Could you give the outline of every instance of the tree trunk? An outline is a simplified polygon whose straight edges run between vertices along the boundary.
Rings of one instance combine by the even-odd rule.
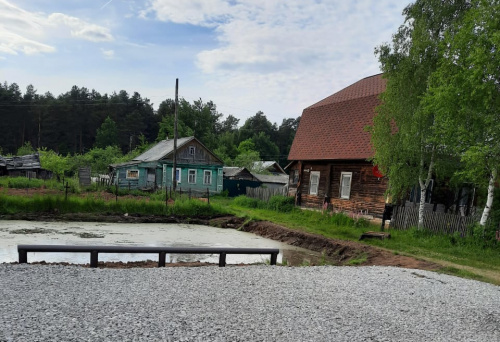
[[[481,226],[485,226],[490,214],[491,208],[493,203],[494,193],[494,185],[497,174],[497,172],[496,168],[492,170],[488,186],[488,190],[487,201],[484,208],[483,213],[480,220],[480,224]]]
[[[420,183],[421,187],[420,196],[419,210],[418,225],[418,229],[422,229],[423,228],[424,220],[424,215],[425,201],[427,190],[426,186],[425,185],[421,180]]]
[[[424,217],[425,201],[428,187],[432,178],[432,176],[434,165],[435,148],[433,147],[432,151],[431,158],[427,172],[427,176],[425,182],[419,176],[419,183],[421,190],[421,194],[419,208],[418,229],[424,229],[423,223],[424,225]],[[421,158],[421,168],[423,171],[424,161],[423,155]]]

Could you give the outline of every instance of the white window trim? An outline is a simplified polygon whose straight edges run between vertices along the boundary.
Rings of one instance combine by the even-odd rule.
[[[179,179],[177,179],[177,184],[181,183],[182,173],[182,169],[180,168],[176,168],[179,172]],[[174,170],[172,166],[172,170],[171,179],[173,179],[174,175]]]
[[[212,185],[213,181],[212,179],[213,173],[212,175],[212,170],[203,170],[203,184],[206,185]],[[205,180],[205,173],[208,172],[210,173],[210,183],[206,183]]]
[[[311,171],[310,176],[309,193],[311,195],[318,195],[319,190],[320,176],[320,171]],[[317,175],[318,179],[318,181],[316,185],[316,190],[317,191],[313,192],[312,185],[312,179],[313,175]]]
[[[137,169],[127,169],[126,172],[126,179],[139,179],[140,175],[140,171]],[[137,177],[129,177],[129,172],[133,172],[131,171],[137,171]]]
[[[352,172],[341,172],[340,183],[340,198],[343,199],[350,199],[351,188],[352,180]],[[343,190],[343,180],[344,176],[349,176],[349,192],[346,197],[342,192]]]
[[[197,176],[197,170],[195,169],[188,169],[188,184],[196,184]],[[194,182],[190,182],[190,172],[193,171],[194,171]]]

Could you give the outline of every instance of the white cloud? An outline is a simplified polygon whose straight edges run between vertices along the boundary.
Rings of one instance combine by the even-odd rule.
[[[95,42],[112,41],[113,37],[107,28],[98,25],[92,24],[78,18],[70,16],[60,13],[52,13],[48,18],[48,22],[52,24],[61,24],[66,26],[70,28],[71,35],[78,38],[87,40]]]
[[[0,0],[0,53],[14,55],[19,53],[23,53],[28,55],[39,53],[51,53],[57,50],[54,46],[55,37],[67,35],[77,38],[94,42],[112,41],[113,37],[108,28],[87,22],[81,19],[60,13],[55,13],[48,15],[41,13],[30,12],[22,9],[5,0]],[[66,26],[70,30],[64,30]],[[57,34],[53,33],[55,28]]]
[[[168,21],[176,23],[197,25],[204,26],[212,26],[216,24],[216,21],[223,19],[226,15],[230,13],[230,7],[226,1],[220,0],[185,0],[181,1],[175,0],[151,0],[148,9],[142,12],[142,16],[145,17],[150,13],[154,13],[156,18],[162,21]]]
[[[29,55],[39,53],[47,53],[54,52],[55,48],[51,46],[32,40],[23,37],[14,33],[6,31],[4,28],[0,27],[0,53],[2,52],[13,55],[17,55],[19,51]]]
[[[379,72],[378,64],[374,55],[374,47],[390,39],[392,34],[402,21],[401,12],[405,4],[399,0],[359,0],[355,1],[335,0],[215,0],[208,1],[196,0],[183,1],[170,0],[151,0],[146,12],[159,20],[212,28],[219,43],[216,47],[198,52],[195,63],[210,81],[210,86],[219,93],[227,94],[227,103],[233,95],[250,103],[278,103],[283,109],[289,102],[299,107],[295,111],[302,109],[359,79]]]
[[[103,54],[106,59],[113,59],[115,54],[114,50],[109,50],[101,49],[102,54]]]

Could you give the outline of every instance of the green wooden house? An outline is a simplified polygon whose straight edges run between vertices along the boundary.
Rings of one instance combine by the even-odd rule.
[[[208,191],[218,193],[223,190],[223,161],[207,148],[195,137],[185,137],[177,140],[177,170],[175,174],[177,181],[177,188],[183,191],[204,192]],[[141,189],[168,188],[172,186],[173,178],[173,164],[174,140],[162,140],[147,151],[128,162],[110,165],[113,172],[113,184],[117,183],[120,188]]]

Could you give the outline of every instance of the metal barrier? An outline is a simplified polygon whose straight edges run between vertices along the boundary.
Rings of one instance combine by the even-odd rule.
[[[219,254],[219,267],[224,267],[226,264],[226,254],[270,254],[271,257],[270,262],[271,265],[276,265],[277,257],[280,249],[264,248],[242,248],[220,247],[146,247],[124,246],[81,246],[59,245],[18,245],[19,263],[28,263],[27,256],[27,252],[63,252],[90,253],[90,268],[96,268],[98,264],[98,257],[99,253],[147,253],[151,254],[155,253],[159,253],[158,267],[165,267],[165,258],[167,253],[176,254]]]

